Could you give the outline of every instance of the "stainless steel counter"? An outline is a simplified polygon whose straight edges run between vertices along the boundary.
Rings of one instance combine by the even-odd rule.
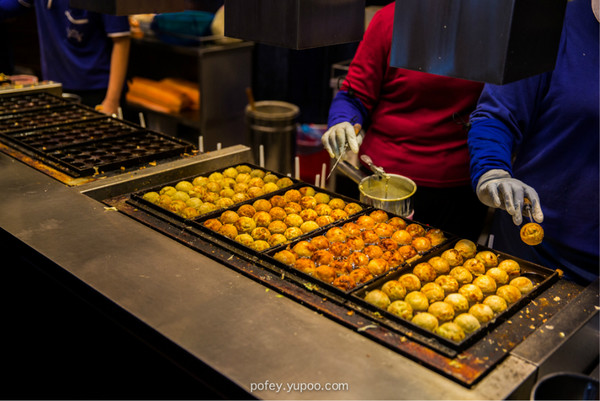
[[[210,367],[253,397],[269,399],[502,399],[527,395],[542,365],[549,371],[548,355],[566,344],[576,333],[577,325],[560,323],[573,314],[568,308],[573,304],[578,322],[583,324],[597,315],[598,289],[592,284],[580,296],[529,337],[490,373],[470,389],[450,380],[399,354],[228,268],[224,265],[98,202],[127,189],[154,185],[169,174],[187,175],[242,161],[252,161],[249,149],[243,146],[236,146],[76,187],[69,187],[0,152],[0,211],[0,229],[53,262],[75,279],[154,332],[157,338],[163,338],[176,345],[193,361]],[[339,391],[288,391],[287,386],[312,385],[340,384]],[[581,345],[581,338],[575,346],[589,350],[598,346],[596,330],[596,343]],[[552,333],[539,333],[551,323],[558,329]],[[285,386],[279,392],[269,389],[268,384]]]

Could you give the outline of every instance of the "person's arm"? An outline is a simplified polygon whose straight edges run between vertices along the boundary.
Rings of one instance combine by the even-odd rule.
[[[102,106],[101,111],[108,115],[116,114],[120,103],[120,99],[125,81],[127,70],[131,40],[129,36],[113,37],[113,48],[111,57],[109,83],[105,97],[101,105]]]

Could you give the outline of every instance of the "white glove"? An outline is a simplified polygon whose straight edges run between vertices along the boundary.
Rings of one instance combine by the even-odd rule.
[[[329,128],[322,137],[322,143],[332,159],[339,157],[343,149],[345,150],[347,144],[354,153],[358,153],[359,147],[362,143],[363,135],[357,135],[355,128],[350,122],[341,122]],[[360,126],[357,127],[360,131]]]
[[[477,184],[476,193],[481,202],[490,207],[500,208],[505,210],[512,216],[514,224],[519,225],[522,223],[522,210],[524,203],[524,198],[528,198],[531,202],[532,210],[532,217],[536,222],[541,223],[544,217],[541,209],[540,202],[537,192],[531,187],[519,180],[511,177],[507,171],[499,169],[494,169],[487,172],[481,176]]]

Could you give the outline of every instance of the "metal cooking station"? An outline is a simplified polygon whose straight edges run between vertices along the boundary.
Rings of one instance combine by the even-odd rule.
[[[262,267],[262,261],[242,254],[203,235],[193,236],[176,225],[160,224],[124,202],[131,193],[188,177],[242,163],[253,163],[251,148],[239,145],[197,155],[184,145],[178,154],[159,154],[159,159],[138,158],[136,163],[80,176],[43,154],[8,137],[5,130],[0,145],[1,230],[3,244],[19,245],[4,250],[16,260],[40,260],[36,268],[93,305],[181,368],[181,372],[208,386],[238,396],[274,399],[490,399],[527,398],[535,382],[543,375],[557,371],[586,372],[598,365],[598,282],[584,288],[560,278],[468,349],[450,357],[379,325],[376,317],[359,313],[343,302],[314,292],[299,283]],[[339,391],[276,391],[252,388],[267,381],[271,383],[346,383],[347,389]],[[94,124],[96,118],[67,122],[65,127]],[[130,126],[140,136],[141,127]]]

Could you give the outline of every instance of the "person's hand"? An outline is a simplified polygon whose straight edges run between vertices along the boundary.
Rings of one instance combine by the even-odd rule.
[[[355,128],[350,122],[341,122],[329,128],[322,137],[322,143],[332,159],[340,156],[342,148],[344,150],[346,143],[354,153],[358,153],[359,147],[362,143],[363,135],[357,135]]]
[[[500,208],[505,210],[512,216],[514,224],[519,225],[522,223],[522,211],[524,203],[524,198],[528,198],[531,202],[531,210],[533,219],[540,224],[543,220],[543,215],[540,204],[539,196],[535,190],[518,179],[512,178],[508,172],[500,169],[494,169],[487,172],[481,176],[477,184],[476,193],[481,202],[490,207]]]
[[[101,104],[96,106],[96,110],[108,115],[112,116],[116,116],[118,112],[119,104],[118,102],[114,102],[107,99],[104,99],[102,103]]]

